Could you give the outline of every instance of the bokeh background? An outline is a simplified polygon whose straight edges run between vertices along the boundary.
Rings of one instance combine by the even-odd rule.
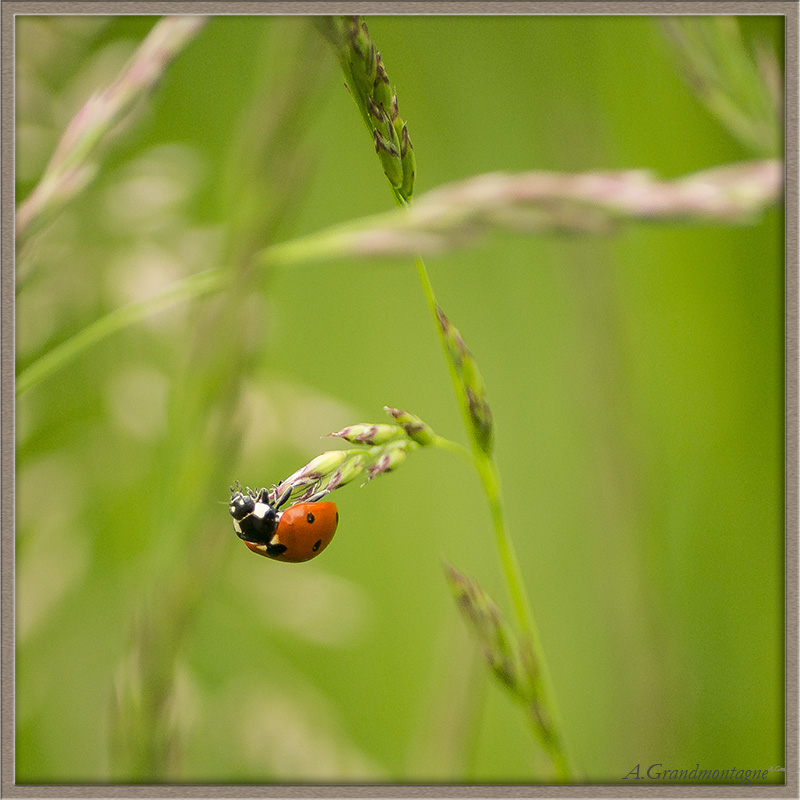
[[[443,451],[418,451],[394,474],[337,492],[342,525],[325,556],[302,566],[253,557],[234,536],[226,506],[231,481],[268,486],[332,445],[323,435],[359,421],[382,421],[384,404],[412,410],[448,438],[467,441],[444,359],[413,265],[408,259],[322,262],[239,277],[212,298],[174,306],[104,340],[20,397],[16,407],[16,779],[17,783],[152,782],[542,782],[550,778],[521,712],[489,675],[453,603],[441,569],[444,558],[480,582],[504,610],[509,608],[481,486],[467,463]],[[476,247],[427,259],[438,299],[473,351],[487,382],[508,518],[543,641],[573,758],[584,781],[618,783],[636,767],[762,769],[784,765],[783,644],[783,213],[777,206],[747,225],[635,224],[605,238],[496,234]],[[156,91],[104,152],[96,179],[17,259],[16,347],[20,370],[107,312],[206,268],[243,266],[259,247],[393,207],[387,184],[331,51],[304,18],[215,17],[169,68]],[[647,168],[667,178],[752,157],[701,104],[681,75],[657,18],[636,16],[438,17],[375,16],[367,20],[400,99],[419,163],[416,193],[481,172]],[[34,186],[65,126],[89,95],[108,84],[156,21],[154,16],[16,16],[17,196],[22,201]],[[744,40],[767,39],[782,60],[783,18],[741,18]]]

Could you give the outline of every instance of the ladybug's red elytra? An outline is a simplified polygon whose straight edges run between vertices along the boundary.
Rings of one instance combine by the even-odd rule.
[[[291,493],[291,488],[272,504],[268,502],[270,493],[264,488],[255,493],[248,490],[243,493],[237,484],[237,489],[231,488],[231,499],[229,509],[236,533],[251,551],[260,555],[280,561],[297,563],[307,561],[317,556],[328,546],[336,531],[339,517],[336,505],[331,502],[304,502],[291,506],[283,511],[279,510]]]

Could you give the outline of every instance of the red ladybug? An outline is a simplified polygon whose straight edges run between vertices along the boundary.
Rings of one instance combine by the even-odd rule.
[[[268,491],[265,487],[256,493],[249,490],[243,493],[237,483],[237,489],[231,488],[231,499],[229,509],[236,532],[250,550],[260,555],[280,561],[297,563],[307,561],[317,556],[328,546],[336,531],[339,517],[336,505],[331,502],[306,502],[297,504],[282,511],[278,510],[291,493],[291,489],[271,505],[268,501]]]

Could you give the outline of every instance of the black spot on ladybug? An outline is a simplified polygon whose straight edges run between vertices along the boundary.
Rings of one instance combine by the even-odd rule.
[[[337,509],[336,516],[336,521],[338,525],[339,518],[339,514]]]
[[[307,515],[307,522],[310,524],[314,522],[315,520],[313,513],[309,512]]]
[[[320,546],[322,542],[322,540],[318,540],[313,546],[312,550],[314,551],[312,552],[316,552]]]

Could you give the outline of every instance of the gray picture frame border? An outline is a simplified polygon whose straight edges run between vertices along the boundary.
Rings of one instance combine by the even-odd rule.
[[[0,254],[0,374],[2,378],[0,408],[0,797],[37,798],[140,798],[373,797],[452,798],[591,797],[615,798],[636,797],[798,797],[798,495],[798,57],[798,22],[800,7],[797,2],[644,2],[637,0],[554,2],[339,2],[201,2],[182,0],[141,2],[17,0],[0,5],[0,77],[2,89],[2,112],[0,165],[2,206]],[[14,20],[18,14],[165,14],[169,13],[231,15],[258,14],[304,15],[349,13],[391,15],[522,15],[555,14],[573,15],[774,14],[786,17],[785,304],[785,504],[786,737],[785,782],[784,786],[550,785],[176,785],[16,785],[14,777],[14,375]]]

